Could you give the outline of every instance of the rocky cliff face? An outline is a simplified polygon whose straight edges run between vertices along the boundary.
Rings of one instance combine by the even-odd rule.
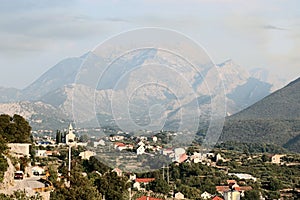
[[[13,185],[14,185],[14,173],[15,169],[11,161],[8,157],[6,157],[8,165],[7,171],[6,171],[4,175],[4,179],[2,183],[0,183],[0,189],[4,189],[4,190]]]

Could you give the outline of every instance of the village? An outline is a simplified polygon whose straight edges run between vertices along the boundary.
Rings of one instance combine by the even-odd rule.
[[[29,195],[40,195],[44,199],[50,199],[50,193],[56,190],[54,182],[63,183],[66,187],[70,187],[70,182],[68,177],[76,159],[88,161],[95,157],[97,162],[101,162],[109,167],[111,172],[125,179],[130,185],[127,190],[129,199],[137,200],[184,199],[203,199],[214,200],[251,199],[251,195],[259,199],[271,199],[273,195],[277,199],[292,199],[289,197],[299,196],[299,174],[294,177],[294,182],[290,188],[286,183],[280,183],[265,182],[264,174],[252,173],[256,171],[250,165],[268,166],[272,168],[294,168],[299,171],[300,161],[299,155],[287,154],[264,154],[260,153],[252,154],[239,153],[222,149],[215,149],[206,153],[200,146],[186,147],[171,147],[170,140],[178,133],[170,132],[159,132],[155,134],[148,132],[147,136],[143,135],[135,136],[119,131],[112,132],[108,136],[102,137],[83,135],[79,136],[70,124],[68,129],[57,133],[55,138],[45,134],[41,131],[33,134],[35,143],[33,152],[32,144],[16,143],[8,143],[10,159],[18,158],[19,162],[10,160],[8,170],[4,176],[4,181],[1,185],[1,192],[8,194],[24,189]],[[184,167],[197,168],[201,169],[202,173],[195,173],[194,178],[200,182],[194,184],[179,182],[174,173]],[[159,183],[161,177],[166,186],[163,190],[155,190],[154,183]],[[59,169],[63,166],[68,169],[68,176]],[[185,174],[182,178],[189,180],[191,174]],[[98,176],[104,176],[103,172],[93,171]],[[159,176],[150,176],[156,171],[160,172]],[[103,193],[101,199],[109,199]],[[182,177],[182,171],[180,171],[177,178]],[[82,172],[83,176],[87,176],[87,172]],[[218,173],[220,177],[215,177]],[[206,182],[210,178],[210,183]],[[271,188],[273,183],[275,188]]]

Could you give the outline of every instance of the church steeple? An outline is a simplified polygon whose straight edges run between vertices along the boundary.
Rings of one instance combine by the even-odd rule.
[[[71,130],[73,133],[73,130],[72,123],[70,123],[69,128],[69,134]]]
[[[66,136],[66,143],[67,145],[76,143],[75,138],[77,136],[75,136],[73,128],[71,123],[70,122],[68,134]]]

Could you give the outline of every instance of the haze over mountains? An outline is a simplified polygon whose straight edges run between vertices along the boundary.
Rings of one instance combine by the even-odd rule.
[[[149,124],[151,120],[156,119],[158,123],[162,121],[166,122],[169,126],[173,126],[177,115],[184,109],[193,111],[195,105],[198,103],[203,117],[209,117],[210,109],[210,102],[219,95],[217,91],[208,91],[207,84],[217,87],[222,84],[220,80],[216,80],[212,71],[208,69],[202,71],[200,77],[195,77],[188,71],[180,68],[183,77],[191,77],[193,88],[201,93],[201,96],[186,95],[181,91],[182,96],[173,94],[170,88],[176,85],[176,78],[170,75],[166,76],[169,72],[158,69],[154,70],[138,71],[138,68],[132,66],[137,66],[145,67],[153,60],[170,64],[164,53],[152,49],[141,52],[125,60],[121,60],[107,72],[106,76],[97,85],[96,91],[88,82],[78,82],[78,74],[82,64],[87,57],[93,58],[94,54],[90,52],[80,57],[68,58],[63,60],[54,66],[35,81],[23,90],[19,90],[12,88],[0,88],[1,95],[0,100],[0,112],[9,114],[18,113],[25,116],[31,123],[34,128],[53,128],[54,124],[56,129],[63,127],[67,122],[72,121],[76,118],[78,124],[83,127],[97,125],[97,123],[110,124],[113,119],[111,104],[112,100],[118,105],[123,105],[125,88],[136,88],[140,79],[144,79],[155,82],[155,77],[162,79],[166,79],[169,88],[163,87],[158,84],[154,84],[138,89],[133,95],[129,105],[130,109],[130,116],[134,122],[142,126]],[[265,97],[275,90],[284,85],[283,81],[271,75],[267,72],[263,70],[257,70],[249,72],[231,60],[228,60],[216,66],[222,78],[225,88],[227,111],[227,115],[231,115],[238,112]],[[123,79],[120,83],[118,82],[124,70],[136,70]],[[89,78],[92,80],[97,80],[100,74],[95,74],[95,78]],[[193,113],[186,112],[185,115],[192,115]],[[112,95],[121,97],[113,99]],[[76,101],[74,101],[74,94],[76,94]],[[76,110],[74,115],[74,106],[75,104]],[[119,84],[116,88],[115,82]],[[181,90],[185,90],[183,85]],[[96,115],[99,119],[94,119]],[[117,106],[116,109],[122,109]],[[177,67],[179,69],[180,62]],[[142,73],[144,77],[140,77]]]

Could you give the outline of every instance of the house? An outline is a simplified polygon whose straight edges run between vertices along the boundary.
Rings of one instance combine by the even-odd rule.
[[[36,150],[36,155],[34,156],[39,157],[47,157],[48,156],[46,152],[46,150]]]
[[[32,167],[31,171],[32,169],[32,174],[37,176],[40,175],[45,174],[45,170],[41,167],[37,166],[36,166]]]
[[[258,179],[249,174],[241,173],[228,173],[229,176],[235,176],[239,178],[240,179],[250,180],[251,178],[254,182],[255,181]]]
[[[244,193],[247,191],[252,190],[252,187],[250,186],[242,186],[234,188],[235,190],[240,192],[241,196],[244,197]]]
[[[9,149],[10,147],[10,153],[14,156],[19,158],[22,157],[30,157],[30,150],[29,152],[30,146],[32,144],[26,143],[11,143],[7,144],[7,145]]]
[[[142,141],[141,141],[136,145],[141,146],[145,146],[144,142]]]
[[[114,148],[120,151],[127,149],[131,149],[132,150],[134,148],[133,145],[129,144],[125,144],[121,142],[118,142],[114,143]]]
[[[114,145],[114,148],[120,151],[121,151],[127,148],[126,145],[126,144],[120,142],[116,142]]]
[[[136,151],[137,155],[141,155],[145,153],[145,148],[143,145],[141,147],[140,145],[137,149],[137,153]]]
[[[187,160],[188,158],[187,154],[183,153],[185,154],[180,155],[178,162],[179,163],[181,163]]]
[[[169,148],[162,150],[162,154],[166,156],[174,153],[172,148]]]
[[[114,136],[110,136],[109,139],[111,141],[117,141],[124,140],[125,137],[120,135],[116,135]]]
[[[280,164],[281,162],[281,157],[284,157],[286,155],[282,155],[276,154],[271,157],[271,162],[275,164]]]
[[[79,142],[75,144],[78,146],[86,147],[88,144],[88,142]]]
[[[205,192],[202,193],[201,196],[202,199],[209,199],[213,196],[211,194],[205,191]]]
[[[177,192],[174,196],[175,200],[180,200],[184,199],[184,195],[180,192]]]
[[[134,146],[132,144],[128,144],[126,145],[127,149],[133,150]]]
[[[218,154],[216,154],[215,158],[216,162],[220,161],[224,161],[225,160],[221,155],[219,152]]]
[[[79,158],[80,156],[82,160],[89,160],[90,158],[91,157],[96,155],[96,153],[92,151],[87,150],[87,151],[82,152],[79,154]]]
[[[201,153],[195,152],[194,152],[192,156],[191,155],[190,160],[194,162],[194,163],[198,163],[202,162],[202,157]]]
[[[152,139],[155,144],[158,140],[159,139],[155,136],[153,136]]]
[[[155,180],[155,178],[136,178],[135,181],[134,185],[133,183],[133,188],[138,188],[136,189],[141,190],[143,185],[145,186],[146,185],[150,183],[150,182]]]
[[[230,190],[229,186],[216,186],[216,191],[223,195],[226,191]]]
[[[158,198],[147,196],[142,196],[142,197],[135,199],[138,200],[162,200],[164,199]]]
[[[105,142],[102,138],[101,140],[97,141],[96,140],[93,144],[95,148],[99,145],[101,146],[105,146]]]
[[[129,177],[130,182],[131,181],[135,181],[136,177],[136,174],[130,174]]]
[[[52,156],[53,155],[53,151],[48,151],[47,149],[46,154],[48,156]]]
[[[117,174],[117,176],[121,177],[123,175],[123,171],[122,170],[118,168],[114,168],[112,171],[112,172],[116,172]]]

